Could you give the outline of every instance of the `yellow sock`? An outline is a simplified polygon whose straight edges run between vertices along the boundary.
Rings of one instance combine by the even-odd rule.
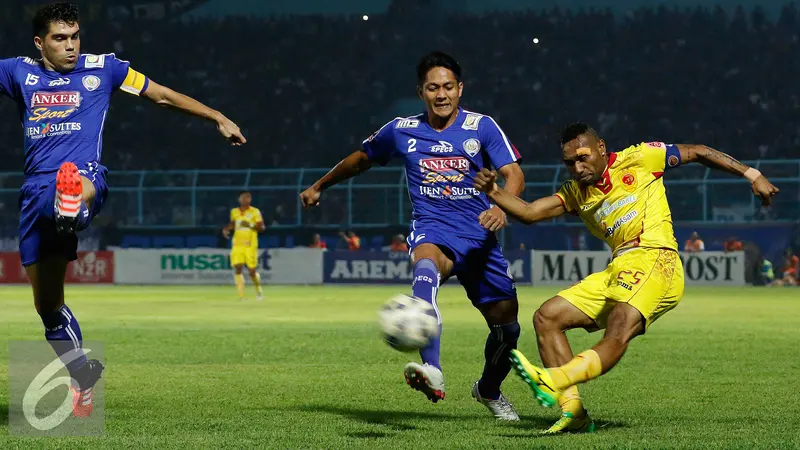
[[[590,349],[579,354],[569,362],[559,367],[548,370],[555,385],[554,387],[559,390],[563,390],[570,386],[588,381],[601,375],[602,369],[600,358],[595,351]]]
[[[245,282],[243,274],[234,274],[234,278],[236,286],[237,292],[240,298],[244,298],[244,288]]]
[[[253,282],[256,289],[258,296],[262,295],[262,290],[260,273],[259,272],[255,272],[255,274],[251,276],[251,278]]]
[[[585,412],[579,393],[577,386],[573,385],[563,390],[558,400],[562,412],[570,412],[574,417],[578,418],[583,416]]]

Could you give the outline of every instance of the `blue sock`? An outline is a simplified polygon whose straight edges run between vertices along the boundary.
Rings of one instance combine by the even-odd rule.
[[[80,207],[77,218],[76,229],[79,230],[83,230],[89,227],[91,221],[90,216],[90,212],[85,202],[81,201]]]
[[[74,374],[86,363],[87,359],[81,348],[82,344],[82,334],[78,323],[68,306],[64,305],[53,312],[39,314],[45,327],[45,337],[57,354],[64,362],[70,374]],[[75,358],[74,351],[77,351],[79,356]]]
[[[439,335],[431,339],[429,345],[420,350],[420,355],[423,362],[441,369],[440,360],[440,349],[441,319],[436,302],[436,296],[438,292],[440,276],[438,268],[433,260],[425,258],[416,262],[413,269],[412,295],[428,302],[432,304],[439,319]]]
[[[520,326],[517,321],[511,323],[503,325],[495,325],[490,327],[490,333],[487,339],[485,347],[485,363],[484,370],[478,388],[481,396],[488,399],[498,399],[500,395],[500,386],[512,367],[509,358],[510,350],[516,349],[518,340],[520,335]]]

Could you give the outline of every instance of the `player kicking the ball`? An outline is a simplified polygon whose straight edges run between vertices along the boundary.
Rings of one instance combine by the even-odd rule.
[[[20,256],[33,290],[35,306],[45,328],[45,337],[65,363],[73,380],[73,415],[87,417],[92,411],[92,390],[104,368],[98,360],[88,360],[81,349],[82,333],[76,317],[64,302],[64,281],[68,262],[77,259],[77,231],[85,229],[104,204],[107,195],[106,168],[99,163],[102,146],[102,132],[111,96],[117,90],[144,97],[160,105],[172,107],[215,122],[220,133],[236,145],[246,142],[237,126],[220,113],[154,82],[131,68],[128,62],[117,59],[114,54],[94,55],[80,54],[80,33],[78,9],[75,5],[56,3],[42,6],[33,17],[34,42],[41,54],[41,59],[15,58],[0,60],[0,93],[13,99],[18,106],[25,135],[24,183],[21,189],[19,241]]]
[[[653,322],[678,304],[684,291],[684,276],[662,177],[665,171],[693,161],[746,178],[751,182],[753,191],[767,206],[778,189],[757,171],[718,151],[702,145],[643,143],[616,153],[608,152],[604,141],[588,125],[577,123],[566,128],[561,137],[564,162],[574,179],[566,182],[556,194],[528,203],[496,185],[494,173],[484,169],[477,175],[474,187],[488,194],[489,198],[510,215],[528,224],[570,213],[578,215],[593,234],[607,243],[613,250],[613,259],[604,271],[593,274],[544,303],[533,315],[541,359],[546,369],[533,366],[518,350],[513,350],[511,358],[516,371],[530,385],[541,405],[551,406],[558,402],[563,415],[546,433],[573,431],[592,431],[594,426],[579,397],[577,384],[596,378],[612,369],[622,357],[632,339],[644,333]],[[605,329],[605,335],[596,346],[574,357],[564,331],[581,327],[589,331]]]
[[[471,302],[483,315],[490,329],[485,348],[485,364],[483,374],[472,390],[473,397],[487,407],[497,419],[519,420],[517,413],[500,392],[500,385],[510,371],[509,351],[515,347],[521,330],[517,320],[518,307],[515,285],[494,233],[506,225],[506,215],[498,208],[490,205],[486,196],[473,188],[473,177],[482,168],[492,165],[504,176],[506,189],[517,196],[524,188],[524,176],[518,164],[520,156],[491,117],[461,109],[458,105],[463,89],[460,66],[451,56],[437,52],[424,56],[417,68],[418,94],[425,104],[427,112],[414,116],[392,120],[363,142],[363,150],[354,152],[300,195],[304,206],[318,205],[322,191],[368,169],[374,164],[386,165],[396,155],[404,160],[414,219],[407,239],[413,263],[412,295],[432,304],[441,325],[436,296],[441,282],[453,275],[457,276]],[[406,365],[404,372],[408,384],[435,402],[445,397],[445,385],[440,363],[440,340],[438,336],[420,353],[423,364],[412,362]]]

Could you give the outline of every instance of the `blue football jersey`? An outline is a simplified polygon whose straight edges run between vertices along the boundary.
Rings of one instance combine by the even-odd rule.
[[[118,59],[113,53],[100,55],[82,54],[74,69],[66,74],[45,69],[40,60],[23,57],[0,60],[0,93],[12,98],[16,103],[24,131],[24,145],[25,151],[24,172],[26,177],[55,172],[63,162],[70,161],[79,166],[100,161],[102,150],[102,134],[111,96],[118,89],[137,96],[147,89],[149,81],[145,76],[133,70],[128,62]]]
[[[490,207],[487,196],[473,188],[474,175],[484,167],[497,169],[520,160],[519,154],[492,117],[464,110],[459,108],[456,121],[445,130],[437,131],[430,127],[425,113],[407,118],[396,118],[385,125],[363,142],[363,148],[372,162],[385,165],[396,155],[404,160],[410,198],[416,227],[431,227],[450,230],[454,235],[477,239],[485,239],[489,233],[478,223],[477,216]]]

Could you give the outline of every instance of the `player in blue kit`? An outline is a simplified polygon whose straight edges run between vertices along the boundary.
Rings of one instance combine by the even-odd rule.
[[[65,363],[73,380],[73,415],[87,417],[92,411],[92,390],[104,368],[98,360],[88,360],[81,349],[82,335],[77,319],[64,301],[64,281],[68,262],[77,259],[77,231],[85,229],[102,208],[107,196],[106,168],[100,164],[103,127],[112,94],[118,90],[146,98],[160,105],[174,108],[215,122],[220,133],[235,145],[246,143],[238,127],[220,113],[190,98],[157,84],[112,54],[94,55],[80,53],[80,33],[78,8],[72,4],[54,3],[40,7],[33,19],[34,42],[41,54],[41,59],[21,57],[0,60],[0,93],[16,101],[24,132],[24,182],[21,188],[19,242],[20,256],[33,289],[34,302],[45,328],[45,337]]]
[[[510,370],[509,351],[516,348],[520,327],[517,321],[518,306],[514,282],[494,232],[507,225],[505,213],[490,204],[486,196],[472,187],[472,179],[483,167],[494,166],[505,179],[505,189],[520,194],[524,187],[524,176],[518,163],[520,156],[492,117],[460,109],[459,102],[463,89],[460,65],[450,56],[436,51],[424,57],[417,66],[418,94],[425,104],[426,113],[392,120],[363,142],[363,149],[353,153],[300,195],[306,207],[318,205],[323,190],[369,169],[373,164],[386,165],[392,157],[403,158],[413,210],[413,220],[408,242],[413,263],[412,294],[433,304],[441,323],[436,297],[441,282],[453,275],[457,276],[471,302],[483,315],[490,329],[485,348],[485,364],[483,374],[472,390],[473,397],[488,408],[497,419],[520,420],[512,406],[500,392],[500,386]],[[409,362],[403,371],[408,384],[435,402],[444,398],[445,388],[440,362],[440,341],[438,337],[419,353],[424,364]]]

